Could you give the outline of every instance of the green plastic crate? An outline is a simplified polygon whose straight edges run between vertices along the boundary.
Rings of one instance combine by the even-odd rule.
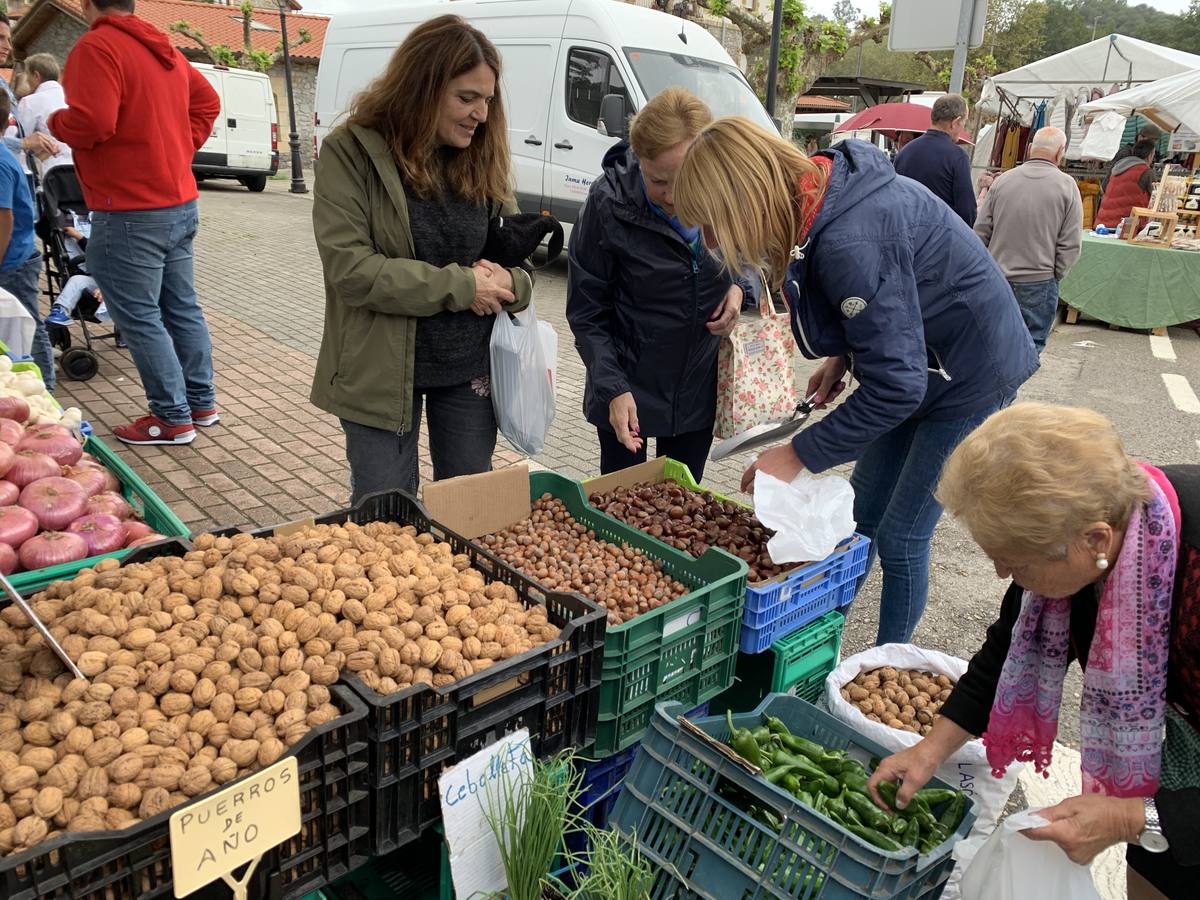
[[[84,445],[85,451],[90,453],[117,477],[121,485],[121,492],[135,511],[153,529],[166,537],[189,537],[189,529],[124,461],[97,437],[89,436]],[[93,566],[107,558],[121,559],[130,553],[131,549],[122,549],[113,552],[63,564],[14,574],[9,579],[15,589],[25,595],[41,590],[54,581],[72,578],[82,569]]]
[[[774,642],[766,652],[758,654],[738,653],[734,685],[713,700],[711,709],[714,714],[728,710],[740,712],[755,708],[768,693],[791,693],[814,704],[824,692],[825,679],[838,663],[845,619],[839,611],[831,611],[793,633]]]
[[[581,484],[552,472],[530,472],[531,501],[548,494],[563,501],[572,517],[592,530],[599,539],[630,545],[662,563],[663,571],[691,589],[690,593],[624,624],[607,627],[602,668],[602,682],[595,752],[601,756],[611,755],[637,742],[649,721],[656,701],[672,699],[693,707],[716,695],[731,684],[748,572],[746,563],[715,547],[698,560],[590,506]]]

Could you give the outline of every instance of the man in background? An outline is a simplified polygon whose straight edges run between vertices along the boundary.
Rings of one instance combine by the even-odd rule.
[[[1114,164],[1095,219],[1095,224],[1115,228],[1122,219],[1128,217],[1133,207],[1147,207],[1155,179],[1152,165],[1155,154],[1155,141],[1142,140],[1133,146],[1131,153]]]
[[[948,94],[935,101],[931,113],[931,127],[922,135],[908,142],[897,154],[894,165],[897,173],[920,182],[948,205],[970,226],[974,224],[977,210],[969,159],[957,142],[967,115],[967,105],[963,96]]]
[[[50,115],[49,130],[72,148],[79,178],[92,216],[92,234],[87,247],[87,268],[100,287],[113,322],[127,342],[146,392],[150,414],[113,430],[117,439],[130,444],[187,444],[195,438],[195,427],[217,424],[210,334],[194,288],[193,245],[199,222],[197,185],[190,166],[195,152],[207,140],[220,109],[219,96],[162,31],[134,14],[134,0],[79,0],[90,28],[68,57],[63,82],[69,106]]]
[[[1114,167],[1123,160],[1133,156],[1135,145],[1148,140],[1156,147],[1163,132],[1158,127],[1148,122],[1139,129],[1133,143],[1122,146],[1110,162],[1107,168],[1106,174],[1101,184],[1101,192],[1107,191],[1109,181],[1113,173]]]
[[[13,123],[14,127],[9,128],[9,121],[16,111],[18,100],[7,80],[0,76],[0,91],[7,95],[10,113],[0,124],[0,134],[3,134],[3,142],[24,166],[26,153],[31,152],[43,157],[52,156],[60,151],[58,144],[48,134],[26,134],[18,123]],[[0,63],[10,62],[12,53],[11,19],[0,11]]]
[[[49,135],[48,118],[52,113],[67,106],[61,82],[61,68],[57,60],[47,52],[28,56],[24,61],[24,73],[28,78],[30,93],[21,99],[15,112],[21,130],[27,136],[44,135],[53,140],[53,135]],[[42,173],[56,166],[74,164],[70,147],[55,141],[58,147],[58,153],[46,157],[42,152],[37,153]]]
[[[1010,284],[1039,355],[1044,348],[1056,315],[1059,297],[1059,284],[1081,254],[1083,215],[1081,196],[1074,180],[1059,169],[1068,143],[1063,131],[1053,126],[1040,129],[1031,140],[1029,158],[1021,165],[998,176],[992,184],[981,207],[975,229]]]

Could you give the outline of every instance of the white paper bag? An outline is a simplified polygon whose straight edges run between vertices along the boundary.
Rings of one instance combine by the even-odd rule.
[[[546,435],[555,415],[555,396],[549,368],[545,357],[543,334],[532,305],[517,314],[502,313],[497,315],[490,341],[491,392],[495,414],[500,431],[521,451],[532,456],[543,449]]]
[[[755,477],[753,500],[755,513],[762,523],[777,533],[768,541],[768,553],[775,564],[824,560],[833,552],[839,543],[853,533],[856,524],[853,517],[853,490],[847,480],[838,476],[815,477],[803,472],[789,484],[758,470]]]
[[[967,900],[1030,900],[1034,898],[1053,898],[1057,900],[1100,900],[1088,867],[1073,863],[1058,845],[1050,841],[1035,841],[1021,834],[1021,830],[1050,824],[1033,809],[1014,814],[1004,821],[980,847],[962,846],[973,842],[967,841],[955,848],[954,855],[963,862],[970,860],[961,878],[961,896]]]

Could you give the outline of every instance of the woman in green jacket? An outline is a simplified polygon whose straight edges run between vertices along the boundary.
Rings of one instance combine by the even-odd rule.
[[[384,73],[353,101],[347,123],[331,132],[322,145],[313,216],[326,287],[325,327],[311,394],[314,405],[339,417],[345,432],[353,502],[379,490],[417,491],[418,477],[417,446],[422,406],[426,411],[435,479],[489,470],[498,432],[489,389],[489,341],[495,314],[523,309],[529,301],[533,283],[525,269],[505,269],[481,257],[491,216],[515,213],[504,110],[500,94],[500,57],[492,42],[460,17],[445,15],[418,26],[397,50]]]

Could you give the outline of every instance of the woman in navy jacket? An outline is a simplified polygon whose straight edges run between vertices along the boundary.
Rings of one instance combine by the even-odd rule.
[[[743,476],[743,490],[752,486],[754,472],[760,469],[790,482],[804,468],[814,473],[857,460],[852,480],[858,529],[869,536],[884,568],[878,643],[909,641],[927,602],[930,540],[942,510],[933,493],[943,461],[968,432],[1012,398],[1038,366],[1036,353],[1008,283],[972,230],[922,185],[896,174],[883,153],[868,143],[847,140],[809,159],[790,143],[744,119],[722,119],[702,131],[686,155],[675,186],[676,207],[683,223],[702,226],[706,245],[718,249],[727,266],[758,262],[788,299],[797,345],[808,359],[825,358],[807,386],[826,405],[844,389],[847,371],[859,381],[858,387],[830,416],[796,434],[791,444],[765,451]]]
[[[631,125],[631,145],[619,142],[605,155],[602,174],[594,182],[570,241],[567,317],[587,371],[584,416],[598,430],[602,474],[646,460],[645,438],[656,437],[656,454],[687,463],[694,477],[700,480],[712,440],[715,415],[717,354],[721,338],[733,332],[749,284],[731,279],[705,250],[698,229],[685,229],[675,217],[672,183],[688,143],[713,119],[706,105],[683,88],[669,88],[650,100]]]

